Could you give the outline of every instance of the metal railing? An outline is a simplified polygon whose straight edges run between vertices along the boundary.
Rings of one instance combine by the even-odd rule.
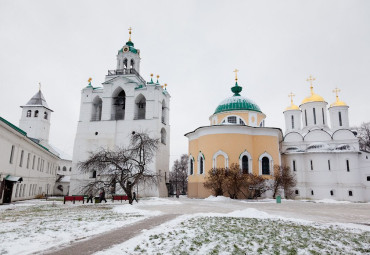
[[[143,84],[146,84],[145,80],[141,77],[139,73],[133,68],[127,69],[129,68],[123,68],[125,69],[108,70],[108,76],[123,75],[133,74],[136,75]]]
[[[125,116],[124,112],[118,112],[120,113],[115,113],[111,115],[111,120],[124,120],[124,114]]]

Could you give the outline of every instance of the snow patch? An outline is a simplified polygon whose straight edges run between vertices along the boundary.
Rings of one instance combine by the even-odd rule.
[[[209,197],[204,199],[206,201],[212,201],[216,202],[223,201],[231,201],[231,199],[229,197],[219,196],[216,197],[212,195],[210,196]]]

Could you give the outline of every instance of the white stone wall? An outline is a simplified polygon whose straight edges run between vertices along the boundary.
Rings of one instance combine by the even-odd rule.
[[[30,199],[40,194],[53,194],[53,189],[56,177],[58,162],[59,158],[55,155],[49,152],[25,136],[21,134],[4,123],[0,120],[0,151],[2,152],[0,155],[0,183],[5,184],[5,179],[7,175],[22,177],[23,181],[19,183],[14,183],[11,201]],[[14,146],[12,163],[10,163],[11,146]],[[0,194],[0,203],[2,203],[4,198],[4,189]],[[23,150],[23,160],[20,159]]]
[[[134,75],[124,75],[120,76],[107,77],[102,89],[96,89],[86,88],[82,90],[80,114],[74,146],[70,194],[79,194],[82,186],[92,180],[90,174],[81,174],[78,169],[78,163],[88,158],[89,152],[93,152],[102,147],[113,149],[118,146],[124,146],[128,145],[132,131],[141,132],[139,131],[147,132],[152,138],[160,138],[162,128],[166,129],[167,137],[167,141],[165,145],[161,144],[152,164],[148,166],[161,175],[158,182],[158,186],[151,189],[147,186],[142,186],[138,187],[140,196],[167,196],[167,191],[165,183],[165,177],[168,182],[169,170],[169,145],[170,129],[168,119],[166,124],[162,124],[162,101],[165,100],[168,114],[170,96],[159,85],[151,84],[141,84],[139,79]],[[121,88],[125,91],[126,97],[125,112],[125,116],[124,120],[111,120],[114,112],[113,99]],[[135,120],[135,100],[139,95],[143,95],[146,99],[146,110],[145,119]],[[101,121],[91,121],[92,109],[92,102],[97,95],[102,99],[102,117]],[[139,84],[144,87],[138,88]]]
[[[349,127],[348,108],[348,106],[336,106],[334,107],[330,107],[329,109],[331,124],[331,129],[334,131],[340,129],[348,129]],[[341,115],[341,122],[340,124],[339,115],[339,111]]]

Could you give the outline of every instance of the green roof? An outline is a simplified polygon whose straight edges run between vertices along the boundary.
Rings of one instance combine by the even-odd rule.
[[[230,88],[234,94],[232,97],[227,98],[220,103],[217,107],[214,113],[215,114],[222,112],[244,110],[260,112],[262,113],[261,109],[259,107],[256,103],[249,99],[241,96],[238,94],[242,91],[242,87],[238,85],[237,81],[234,87]]]
[[[27,133],[23,130],[19,128],[13,124],[1,117],[0,116],[0,120],[15,130],[25,136],[27,136]]]

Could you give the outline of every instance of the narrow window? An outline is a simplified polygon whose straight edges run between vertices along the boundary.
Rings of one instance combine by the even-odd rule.
[[[295,190],[295,194],[298,195],[299,195],[299,190]]]
[[[28,110],[26,116],[27,117],[31,117],[32,113],[31,110]]]
[[[44,119],[46,119],[47,121],[48,117],[48,113],[46,112],[44,112]]]
[[[70,166],[69,170],[71,173],[72,168]]]
[[[242,158],[242,173],[244,174],[248,174],[249,172],[249,166],[248,161],[249,161],[247,156],[245,154]]]
[[[27,159],[27,163],[26,168],[29,169],[30,157],[30,153],[28,153]]]
[[[96,171],[93,171],[92,176],[92,178],[96,178]]]
[[[13,145],[12,144],[10,158],[9,163],[12,164],[13,163],[13,159],[15,146]]]
[[[292,130],[293,128],[294,130],[294,117],[292,114],[291,119]]]
[[[135,60],[131,59],[130,64],[130,69],[133,69],[134,67],[134,61]]]
[[[163,127],[161,130],[161,143],[165,145],[166,145],[166,131]]]
[[[370,176],[367,176],[367,181],[370,181]]]
[[[63,171],[66,171],[67,170],[65,166],[63,167]]]
[[[193,159],[190,159],[190,175],[193,175],[194,171],[194,168]]]
[[[324,108],[322,108],[322,113],[323,125],[325,125],[325,121]]]
[[[311,191],[311,195],[313,196],[314,195],[314,191],[312,189]]]
[[[332,189],[330,192],[331,197],[332,196],[334,195],[334,191]]]
[[[330,161],[329,159],[328,162],[328,170],[331,170]]]
[[[262,160],[262,174],[265,175],[269,175],[270,173],[270,163],[269,158],[265,157],[263,157]]]
[[[293,171],[296,171],[296,161],[294,159],[292,163],[293,165]]]
[[[23,185],[22,197],[25,197],[26,184]]]
[[[23,163],[23,158],[24,152],[22,149],[21,153],[19,165],[19,167],[22,167]]]
[[[353,192],[351,191],[349,191],[349,196],[353,196]]]
[[[341,112],[338,112],[339,118],[339,126],[342,126],[342,119]]]
[[[34,114],[34,117],[38,117],[38,113],[39,113],[37,109]]]
[[[36,168],[35,167],[35,158],[36,158],[34,154],[33,158],[32,169]]]
[[[349,160],[346,160],[347,173],[348,172],[350,172]]]
[[[40,169],[40,158],[38,158],[37,169],[38,172]]]
[[[203,170],[204,166],[203,157],[201,157],[200,160],[200,174],[203,174]]]
[[[311,170],[313,170],[313,161],[311,159],[310,162]]]
[[[305,124],[307,127],[307,111],[305,109]]]
[[[314,107],[313,109],[314,123],[315,125],[316,123],[316,112]]]

